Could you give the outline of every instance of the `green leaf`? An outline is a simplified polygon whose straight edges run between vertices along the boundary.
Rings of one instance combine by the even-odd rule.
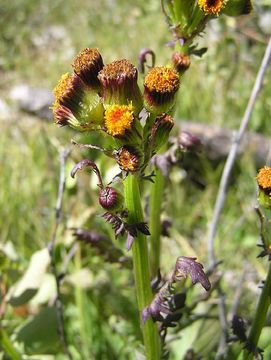
[[[57,329],[57,315],[55,307],[46,307],[38,314],[31,319],[26,321],[20,328],[17,334],[17,341],[23,343],[26,351],[31,354],[46,353],[54,353],[60,348],[56,345],[60,342],[59,341]]]
[[[30,263],[28,268],[19,282],[13,286],[10,290],[8,294],[8,302],[13,306],[18,306],[22,305],[26,303],[36,294],[42,283],[46,273],[47,268],[50,262],[50,257],[47,248],[45,248],[33,254],[31,258]]]

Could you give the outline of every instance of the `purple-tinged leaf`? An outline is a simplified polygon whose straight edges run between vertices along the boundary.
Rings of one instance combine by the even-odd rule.
[[[210,290],[211,286],[210,282],[207,276],[203,270],[203,265],[195,261],[198,258],[180,256],[177,259],[173,276],[173,281],[177,281],[187,277],[189,275],[191,278],[193,285],[197,283],[199,283],[203,286],[206,291]]]
[[[134,242],[135,238],[135,237],[128,232],[128,233],[125,245],[127,251],[129,251],[131,248]]]
[[[92,161],[88,159],[83,159],[74,166],[71,172],[71,177],[74,178],[78,170],[81,170],[85,168],[86,167],[91,167],[95,174],[97,175],[98,179],[98,186],[102,188],[103,188],[103,183],[100,172],[96,164]]]

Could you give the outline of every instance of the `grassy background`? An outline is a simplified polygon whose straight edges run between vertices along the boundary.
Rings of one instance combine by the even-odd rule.
[[[126,57],[136,64],[139,48],[149,47],[155,51],[158,65],[167,63],[171,55],[170,49],[165,46],[170,36],[160,10],[159,1],[123,1],[49,0],[41,2],[30,0],[0,1],[0,96],[9,106],[9,115],[1,116],[0,149],[1,178],[0,195],[0,264],[2,271],[0,278],[2,296],[25,272],[32,254],[46,246],[52,234],[59,171],[58,154],[60,148],[67,145],[73,133],[65,129],[57,129],[53,123],[23,113],[10,101],[9,92],[14,85],[22,83],[53,89],[61,73],[69,71],[74,56],[81,48],[98,46],[106,62]],[[211,23],[200,43],[210,49],[202,59],[193,59],[192,65],[182,82],[176,117],[233,129],[237,128],[244,111],[265,47],[266,36],[259,27],[261,16],[268,8],[268,2],[259,1],[253,15],[240,21],[228,18],[222,18]],[[140,337],[130,271],[119,272],[117,266],[104,263],[91,249],[80,245],[68,268],[68,274],[63,285],[63,298],[67,323],[67,334],[71,351],[75,359],[134,359],[134,347],[138,347]],[[255,177],[257,169],[249,151],[238,159],[219,226],[217,238],[217,252],[224,261],[222,268],[225,273],[225,285],[228,306],[230,306],[238,280],[247,262],[247,275],[239,310],[241,315],[251,314],[255,304],[258,280],[264,276],[266,261],[256,261],[258,233],[257,221],[253,209],[256,197]],[[211,217],[223,163],[215,164],[209,162],[203,154],[192,166],[194,174],[205,186],[200,188],[190,177],[189,173],[179,168],[173,169],[165,196],[163,216],[172,218],[173,226],[172,236],[163,240],[162,272],[172,269],[176,255],[196,255],[203,263],[207,260],[206,247],[207,226]],[[47,298],[24,303],[21,307],[8,306],[2,320],[3,328],[15,347],[28,358],[64,359],[55,329],[55,316],[49,305],[54,293],[52,279],[44,282],[48,287]],[[96,215],[97,194],[94,186],[89,186],[88,178],[82,176],[77,185],[69,179],[64,201],[63,221],[58,236],[57,259],[61,265],[73,242],[69,227],[86,225],[99,227],[110,235],[109,229]],[[270,137],[271,85],[266,75],[265,85],[260,95],[249,128]],[[207,337],[197,346],[207,360],[213,349]],[[184,344],[179,340],[173,343],[172,359],[178,359]],[[83,155],[78,151],[73,151],[68,168]],[[40,329],[41,324],[49,329],[35,338],[32,329]],[[200,330],[196,328],[182,337],[186,340]],[[212,327],[216,333],[219,326],[215,321]],[[102,168],[110,166],[97,159]],[[3,352],[1,358],[6,359]]]

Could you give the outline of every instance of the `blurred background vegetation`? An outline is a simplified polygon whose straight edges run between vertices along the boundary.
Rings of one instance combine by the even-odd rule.
[[[56,328],[56,314],[52,304],[55,294],[55,283],[50,271],[48,255],[45,249],[52,236],[55,219],[54,207],[56,203],[59,173],[59,149],[69,146],[74,133],[68,129],[58,129],[50,120],[22,111],[12,95],[17,85],[25,85],[53,89],[61,74],[70,70],[70,65],[78,51],[86,47],[98,47],[106,63],[118,58],[127,58],[136,64],[139,48],[150,47],[156,54],[158,65],[169,63],[172,50],[165,45],[171,38],[157,0],[144,1],[110,0],[93,1],[51,0],[44,1],[24,0],[0,1],[0,153],[1,175],[0,198],[0,298],[1,303],[0,359],[19,359],[22,354],[24,359],[65,359]],[[221,17],[211,22],[199,44],[208,47],[208,52],[201,58],[193,58],[191,68],[183,78],[176,117],[181,120],[192,121],[229,129],[237,129],[244,112],[271,29],[271,9],[269,1],[257,1],[253,15],[239,19]],[[89,247],[81,243],[76,246],[73,258],[69,262],[61,289],[65,313],[67,340],[74,359],[134,359],[140,351],[140,335],[131,272],[116,265],[107,263]],[[258,224],[253,209],[256,199],[255,175],[260,164],[256,163],[249,149],[239,158],[235,168],[217,235],[217,256],[224,261],[221,270],[225,272],[224,283],[229,308],[245,265],[246,274],[243,284],[243,293],[238,310],[240,315],[252,314],[259,291],[257,287],[258,281],[264,277],[266,261],[257,261]],[[176,167],[172,170],[166,191],[162,217],[172,220],[171,236],[163,238],[162,274],[171,269],[177,255],[196,256],[204,264],[207,258],[206,247],[207,226],[211,217],[223,163],[211,161],[204,152],[182,168]],[[62,223],[57,235],[56,261],[60,272],[74,243],[71,228],[84,226],[105,232],[117,246],[124,247],[122,242],[115,243],[109,227],[96,215],[101,212],[97,205],[96,185],[89,181],[89,176],[81,176],[76,183],[68,175],[73,163],[83,157],[82,151],[73,150],[67,164],[67,189],[65,193]],[[170,345],[172,359],[180,359],[191,346],[206,359],[211,359],[219,338],[219,323],[215,320],[194,324]],[[271,83],[269,71],[251,119],[250,129],[270,138]],[[107,177],[115,171],[112,164],[98,158],[96,153],[89,153],[91,158],[95,157]],[[13,286],[21,280],[20,287],[16,290]],[[266,340],[270,334],[266,328]]]

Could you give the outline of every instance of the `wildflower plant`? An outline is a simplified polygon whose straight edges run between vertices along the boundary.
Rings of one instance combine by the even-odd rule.
[[[154,157],[162,156],[161,152],[166,150],[170,133],[174,125],[174,110],[177,105],[178,93],[182,91],[182,78],[189,68],[193,54],[200,57],[207,49],[199,49],[195,40],[197,36],[201,35],[208,21],[223,14],[238,15],[248,13],[251,9],[251,2],[247,0],[182,0],[176,1],[162,0],[162,8],[173,35],[173,41],[169,44],[174,48],[170,66],[154,66],[155,55],[148,50],[141,54],[141,69],[144,69],[145,56],[150,53],[153,57],[153,65],[146,74],[143,81],[143,89],[139,85],[137,68],[127,59],[116,60],[106,65],[98,48],[86,48],[77,55],[73,63],[73,73],[62,76],[54,91],[55,101],[52,107],[56,125],[69,126],[77,132],[98,132],[106,145],[106,148],[91,144],[78,144],[82,146],[97,149],[110,158],[119,166],[120,173],[105,186],[102,175],[96,164],[91,159],[84,159],[74,166],[71,175],[74,177],[78,170],[90,167],[97,176],[97,184],[99,188],[99,204],[105,211],[102,218],[111,225],[116,237],[126,236],[126,250],[132,249],[133,267],[138,306],[140,314],[146,357],[153,360],[160,359],[162,355],[161,341],[165,340],[167,328],[180,319],[185,302],[185,278],[190,275],[193,284],[200,283],[206,291],[210,291],[211,285],[202,265],[193,258],[179,256],[172,274],[155,287],[151,288],[151,276],[156,275],[160,265],[160,244],[161,226],[160,213],[164,179],[158,165],[153,172]],[[103,239],[99,242],[95,233],[76,229],[75,236],[80,240],[94,244],[100,253],[112,262],[119,262],[123,251],[113,256],[103,244],[110,244],[110,248],[114,248],[113,244]],[[180,152],[198,147],[198,140],[188,134],[184,134],[172,147]],[[149,222],[144,215],[141,190],[150,183],[151,189]],[[182,284],[183,292],[178,293],[177,281]],[[122,265],[128,267],[131,262],[127,261]],[[158,333],[157,321],[161,323]],[[150,247],[147,241],[150,235]]]

